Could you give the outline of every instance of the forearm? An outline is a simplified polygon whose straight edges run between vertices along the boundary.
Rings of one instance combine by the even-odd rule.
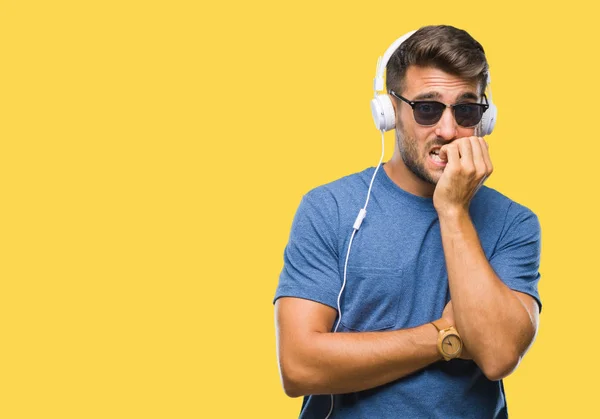
[[[323,333],[313,332],[310,337],[306,337],[304,345],[297,345],[291,349],[282,363],[282,373],[288,381],[286,391],[290,397],[311,394],[335,394],[359,391],[379,386],[403,377],[441,359],[436,347],[437,333],[433,325],[427,324],[415,328],[382,332],[344,333]]]
[[[479,241],[478,235],[466,210],[448,214],[440,214],[440,225],[450,291],[457,329],[460,333],[465,345],[475,361],[489,377],[499,379],[515,368],[520,358],[531,342],[535,331],[529,313],[520,300],[497,276],[488,261]]]

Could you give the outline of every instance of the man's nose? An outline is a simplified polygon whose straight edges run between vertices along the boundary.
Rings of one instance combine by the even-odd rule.
[[[452,108],[447,107],[444,111],[440,120],[438,121],[435,132],[437,136],[444,139],[449,141],[455,139],[458,131],[458,126],[454,117]]]

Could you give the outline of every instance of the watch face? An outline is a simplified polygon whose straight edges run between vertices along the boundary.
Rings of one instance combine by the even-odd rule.
[[[453,334],[448,334],[450,335],[445,336],[442,342],[442,349],[444,353],[448,356],[453,356],[459,353],[462,347],[462,343],[457,335]]]

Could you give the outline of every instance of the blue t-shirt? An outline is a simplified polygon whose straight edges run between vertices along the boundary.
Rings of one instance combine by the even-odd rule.
[[[432,199],[413,195],[399,188],[381,168],[377,173],[367,209],[367,215],[354,239],[348,264],[346,287],[341,298],[342,320],[337,332],[393,330],[416,327],[438,319],[450,298],[447,274],[438,218]],[[342,284],[345,257],[354,222],[364,203],[374,167],[311,190],[304,196],[294,219],[275,298],[290,296],[312,300],[337,309],[337,297]],[[507,418],[507,408],[502,381],[489,381],[473,361],[457,359],[437,362],[408,376],[379,387],[355,393],[335,395],[332,419],[347,418]],[[540,225],[534,213],[492,189],[482,186],[471,201],[470,214],[485,253],[497,275],[509,288],[531,295],[541,304],[538,292],[540,249]],[[330,395],[312,395],[304,398],[300,419],[325,419],[330,408]]]

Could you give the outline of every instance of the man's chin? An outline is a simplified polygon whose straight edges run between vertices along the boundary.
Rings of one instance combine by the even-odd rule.
[[[426,172],[427,174],[428,182],[434,185],[436,185],[440,179],[443,174],[444,168],[438,168],[440,169],[428,170]]]
[[[429,182],[430,183],[433,185],[437,185],[437,184],[439,181],[440,177],[430,177]]]

